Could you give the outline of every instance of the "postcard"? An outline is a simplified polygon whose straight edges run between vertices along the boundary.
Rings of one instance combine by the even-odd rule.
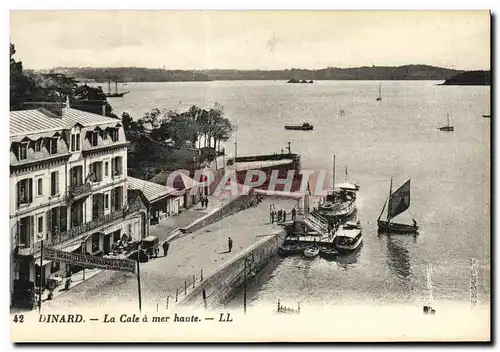
[[[10,314],[12,342],[355,342],[490,341],[491,283],[491,15],[489,11],[317,11],[15,10],[10,12]]]

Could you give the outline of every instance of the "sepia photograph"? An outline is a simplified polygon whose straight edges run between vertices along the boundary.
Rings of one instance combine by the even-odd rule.
[[[52,10],[11,10],[9,14],[10,80],[9,286],[11,341],[15,343],[61,342],[491,342],[491,332],[491,161],[491,66],[492,14],[487,10]]]

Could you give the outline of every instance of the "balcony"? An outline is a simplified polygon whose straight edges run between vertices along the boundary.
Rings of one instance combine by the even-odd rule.
[[[128,214],[138,211],[142,205],[140,202],[134,202],[124,209],[107,214],[89,222],[87,222],[64,232],[54,233],[47,239],[43,241],[45,247],[52,247],[78,237],[83,234],[89,231],[100,228],[100,227],[116,220],[121,217],[123,218]],[[17,246],[19,255],[26,256],[31,256],[41,251],[41,242],[36,242],[32,247],[22,248],[21,246]]]
[[[88,182],[85,183],[80,185],[74,186],[70,186],[69,189],[69,193],[70,197],[74,197],[86,194],[91,192],[91,184]]]

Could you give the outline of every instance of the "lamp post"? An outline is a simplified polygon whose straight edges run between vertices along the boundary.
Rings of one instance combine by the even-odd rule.
[[[244,284],[243,282],[244,288],[243,287],[244,290],[244,312],[246,315],[247,297],[247,265],[251,266],[254,262],[254,256],[255,255],[251,254],[245,258],[244,261]]]

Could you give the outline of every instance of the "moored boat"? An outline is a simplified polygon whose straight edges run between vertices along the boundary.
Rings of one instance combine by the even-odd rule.
[[[283,245],[278,248],[278,255],[282,257],[285,257],[293,255],[300,254],[303,252],[303,248],[297,245]]]
[[[324,247],[320,247],[319,250],[319,255],[323,258],[329,259],[331,258],[335,258],[338,254],[338,253],[335,249],[331,248]]]
[[[353,184],[347,182],[348,175],[346,166],[346,183],[335,184],[335,154],[333,160],[333,185],[335,185],[320,202],[318,206],[318,211],[323,215],[327,217],[342,218],[349,216],[356,210],[356,194],[359,189],[359,185]]]
[[[305,248],[303,252],[304,256],[308,258],[312,258],[316,257],[319,253],[319,247],[317,246],[312,246]]]
[[[313,130],[313,125],[312,125],[309,123],[304,123],[300,125],[292,125],[286,124],[284,128],[288,130]]]
[[[362,242],[362,230],[358,224],[354,225],[346,223],[338,232],[333,242],[336,250],[339,252],[343,253],[347,252],[351,252],[355,250],[359,247]]]
[[[391,180],[389,196],[384,205],[377,221],[379,231],[391,233],[416,233],[419,228],[415,220],[413,218],[413,224],[396,223],[391,220],[398,215],[406,211],[410,205],[410,180],[409,180],[393,193],[392,190],[392,177]],[[387,204],[388,203],[386,220],[380,220],[383,214]]]

